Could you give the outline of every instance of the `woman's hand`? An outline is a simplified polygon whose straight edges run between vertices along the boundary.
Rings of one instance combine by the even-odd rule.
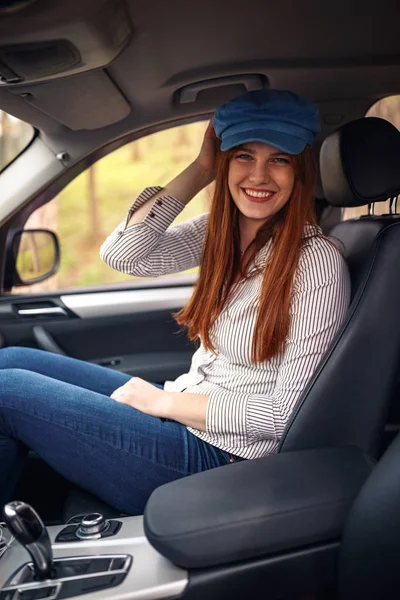
[[[200,170],[206,174],[208,179],[208,183],[210,183],[214,180],[215,176],[216,157],[220,142],[215,133],[212,120],[211,119],[205,132],[200,152],[194,162],[199,170]]]
[[[117,401],[128,405],[142,412],[154,417],[176,421],[200,430],[206,431],[206,415],[209,398],[208,396],[196,394],[189,394],[181,392],[168,392],[156,387],[142,379],[138,377],[133,377],[124,385],[117,389],[111,394],[111,398]]]
[[[128,405],[142,412],[155,417],[164,417],[166,406],[165,407],[166,392],[138,377],[132,377],[127,383],[117,389],[111,394],[111,398],[117,401]]]

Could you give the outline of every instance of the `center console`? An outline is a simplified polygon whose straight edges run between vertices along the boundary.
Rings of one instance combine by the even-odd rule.
[[[46,529],[33,508],[22,502],[6,504],[4,515],[8,530],[16,539],[0,559],[0,600],[57,600],[72,598],[83,600],[155,600],[165,598],[183,598],[187,600],[222,600],[247,600],[258,595],[255,590],[267,590],[268,600],[280,600],[284,598],[326,600],[334,598],[341,538],[351,506],[374,467],[374,461],[355,447],[313,449],[284,453],[249,461],[242,461],[171,482],[154,490],[147,503],[143,517],[107,519],[95,512],[77,521]]]
[[[13,502],[6,506],[5,517],[9,532],[16,538],[0,560],[0,600],[60,600],[66,598],[91,598],[94,592],[96,598],[107,600],[178,597],[187,586],[188,576],[186,571],[172,564],[151,547],[144,534],[142,517],[131,517],[115,520],[107,520],[95,513],[85,517],[78,523],[46,528],[33,508],[23,502]]]

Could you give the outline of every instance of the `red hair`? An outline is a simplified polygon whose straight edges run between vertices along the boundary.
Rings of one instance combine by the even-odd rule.
[[[290,302],[293,282],[302,246],[305,223],[316,224],[313,196],[316,178],[316,165],[311,149],[307,146],[302,153],[291,157],[295,175],[294,187],[289,201],[260,228],[255,239],[245,252],[246,263],[250,264],[258,251],[271,239],[271,246],[266,263],[262,269],[263,276],[253,340],[252,356],[255,362],[267,361],[283,350],[290,326]],[[178,323],[187,328],[189,339],[193,341],[199,336],[207,350],[217,352],[210,337],[210,330],[227,302],[234,283],[238,278],[245,277],[241,264],[239,227],[238,222],[239,212],[231,196],[228,186],[228,176],[229,164],[235,150],[219,152],[217,158],[215,188],[202,255],[199,277],[192,296],[188,303],[175,317]]]

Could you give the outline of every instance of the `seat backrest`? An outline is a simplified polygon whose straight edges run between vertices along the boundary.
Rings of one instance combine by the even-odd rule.
[[[340,223],[330,234],[342,243],[344,255],[348,263],[352,286],[352,299],[349,311],[344,323],[300,398],[282,437],[280,451],[288,451],[323,446],[356,445],[364,451],[373,454],[377,453],[400,360],[400,215],[380,217],[368,217]],[[400,132],[388,122],[375,118],[365,118],[346,124],[326,139],[321,150],[321,177],[327,201],[336,206],[359,206],[397,196],[400,192]]]
[[[400,434],[390,446],[362,488],[351,509],[343,532],[339,563],[339,600],[378,600],[397,600],[400,596],[400,571],[399,567],[400,543]]]

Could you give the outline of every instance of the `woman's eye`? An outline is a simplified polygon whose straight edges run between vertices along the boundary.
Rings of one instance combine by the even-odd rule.
[[[249,154],[243,153],[236,155],[235,159],[246,160],[244,161],[249,160],[252,158]]]
[[[272,162],[275,164],[280,165],[285,165],[290,164],[290,160],[288,158],[282,157],[277,157],[273,159],[272,158]]]

